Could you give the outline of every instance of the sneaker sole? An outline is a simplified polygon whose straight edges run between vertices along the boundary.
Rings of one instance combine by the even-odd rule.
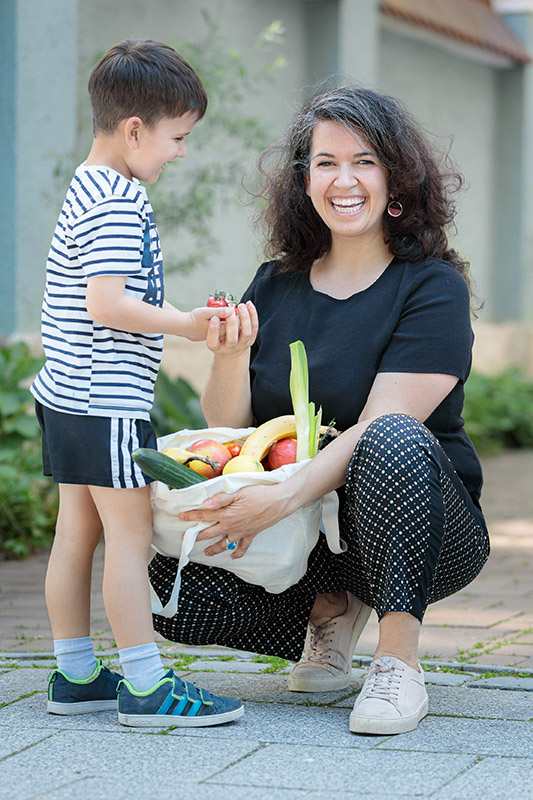
[[[49,714],[64,715],[73,715],[90,713],[102,711],[117,710],[117,699],[111,700],[98,700],[70,703],[47,701],[47,710]]]
[[[346,688],[351,684],[351,673],[339,676],[337,675],[325,675],[314,677],[299,676],[295,666],[295,672],[290,674],[288,680],[288,690],[298,692],[321,692],[334,691]],[[352,656],[357,642],[371,614],[372,608],[363,603],[355,622],[350,643],[350,661]]]
[[[417,726],[420,720],[426,716],[428,709],[428,700],[427,696],[419,709],[413,714],[405,717],[393,719],[369,718],[352,714],[350,715],[349,728],[352,733],[367,734],[378,734],[385,735],[405,733],[414,730]]]
[[[288,689],[293,692],[312,693],[333,691],[345,689],[350,686],[351,680],[351,675],[323,675],[315,677],[309,677],[297,674],[295,675],[290,675],[288,681]],[[317,669],[317,672],[321,671]]]
[[[199,727],[212,726],[226,723],[240,718],[244,712],[244,706],[240,707],[231,711],[219,714],[196,717],[190,717],[174,715],[141,715],[118,713],[118,720],[120,724],[128,726],[139,727]]]

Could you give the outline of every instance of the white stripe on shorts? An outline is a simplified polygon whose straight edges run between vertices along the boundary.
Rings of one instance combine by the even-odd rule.
[[[123,468],[124,488],[133,488],[133,484],[131,472],[131,456],[129,446],[130,444],[132,421],[131,419],[123,419],[123,431],[121,447],[123,459]]]
[[[146,485],[145,479],[138,465],[132,460],[134,474],[138,487]],[[132,454],[139,446],[139,442],[137,434],[137,425],[132,423],[132,428],[131,432],[132,438]]]
[[[111,468],[111,475],[114,488],[122,488],[120,477],[119,443],[119,430],[120,420],[116,418],[111,418],[110,423],[110,446]]]

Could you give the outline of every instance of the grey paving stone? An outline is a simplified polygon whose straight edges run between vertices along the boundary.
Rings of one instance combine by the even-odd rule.
[[[361,737],[352,735],[348,729],[348,714],[345,709],[299,706],[288,704],[260,703],[245,702],[245,715],[237,722],[230,725],[195,729],[176,729],[168,734],[173,736],[214,737],[221,740],[226,739],[230,742],[237,738],[250,738],[278,742],[309,742],[315,744],[330,743],[347,747],[373,747],[383,737]],[[21,730],[37,730],[45,734],[65,730],[73,733],[85,731],[89,733],[99,731],[126,735],[132,730],[118,723],[115,712],[111,711],[65,717],[46,713],[45,695],[36,695],[17,702],[0,710],[0,731],[9,727]],[[157,728],[144,729],[156,734]]]
[[[186,679],[206,688],[216,694],[221,694],[245,700],[273,703],[285,703],[293,705],[336,705],[341,698],[358,692],[362,685],[364,676],[367,672],[360,670],[353,670],[353,681],[350,687],[341,691],[313,693],[289,692],[287,686],[287,676],[277,673],[258,675],[241,675],[233,673],[220,673],[214,674],[193,672],[186,674]]]
[[[526,800],[533,798],[533,761],[529,759],[485,757],[465,772],[455,778],[433,796],[431,800],[473,800],[473,798],[484,798],[484,800],[515,800],[519,798]]]
[[[18,701],[0,709],[0,729],[3,730],[7,727],[22,730],[43,730],[49,732],[55,732],[65,729],[72,731],[80,730],[121,732],[128,730],[123,726],[119,725],[115,711],[108,711],[90,714],[64,716],[48,714],[46,710],[46,694],[43,692]]]
[[[37,691],[47,692],[47,679],[48,671],[46,670],[27,668],[13,669],[0,674],[0,703],[4,702],[8,702],[30,692]]]
[[[0,761],[5,758],[25,749],[52,734],[40,730],[30,729],[23,729],[23,730],[8,728],[0,728]],[[1,770],[0,766],[0,786],[2,785]]]
[[[465,673],[433,672],[428,672],[426,671],[424,676],[426,685],[455,686],[462,685],[472,679],[473,675]]]
[[[487,718],[506,720],[530,720],[533,716],[533,704],[530,694],[515,692],[511,693],[494,690],[479,692],[466,686],[462,687],[452,687],[432,686],[428,688],[429,702],[429,714],[434,715],[451,715],[456,717]]]
[[[420,722],[416,730],[399,736],[393,736],[376,746],[380,749],[391,749],[401,751],[427,751],[465,754],[529,757],[533,752],[533,724],[522,721],[504,721],[493,719],[466,719],[428,716]]]
[[[229,726],[225,726],[224,730],[206,729],[188,730],[185,735],[184,729],[176,729],[168,733],[172,736],[209,736],[226,737],[230,743],[235,735],[249,739],[278,743],[320,745],[337,748],[372,748],[386,737],[364,736],[357,736],[349,732],[349,714],[343,709],[281,705],[247,702],[245,706],[245,713],[238,723],[238,734]]]
[[[79,732],[70,730],[58,733],[24,752],[13,756],[2,763],[2,791],[9,800],[25,800],[36,795],[43,795],[60,788],[64,790],[68,784],[74,785],[85,778],[112,779],[119,785],[126,782],[131,786],[144,783],[153,776],[158,776],[160,789],[165,789],[166,794],[160,793],[161,798],[173,797],[172,787],[190,786],[218,773],[229,765],[251,753],[260,745],[256,742],[234,741],[230,747],[226,741],[217,742],[210,739],[208,748],[201,740],[183,737],[180,741],[174,737],[135,732],[128,736],[105,732]]]
[[[96,778],[82,779],[75,784],[70,783],[61,788],[46,794],[45,800],[88,800],[88,798],[112,798],[112,800],[172,800],[175,796],[160,776],[146,777],[143,781],[135,780],[118,781],[114,778]],[[281,789],[269,788],[267,798],[264,789],[244,786],[221,784],[214,781],[210,784],[194,785],[179,785],[179,800],[228,800],[229,796],[233,800],[325,800],[324,793],[309,792],[305,786],[298,789]],[[355,800],[353,791],[335,792],[335,800]]]
[[[238,660],[225,661],[204,660],[192,662],[188,665],[188,669],[194,671],[201,671],[224,672],[252,674],[262,673],[271,666],[267,663],[253,662],[246,662]]]
[[[252,660],[255,654],[253,652],[240,650],[222,646],[190,646],[182,644],[169,644],[162,642],[159,647],[162,657],[177,658],[184,654],[189,656],[193,655],[199,658],[215,658],[221,655],[227,655],[234,656],[238,659],[249,661]]]
[[[485,678],[470,682],[468,685],[473,688],[482,688],[506,690],[524,692],[533,692],[533,678],[522,678],[506,676],[502,675],[489,678]],[[530,703],[533,703],[530,697]]]
[[[279,745],[273,745],[257,751],[247,758],[208,780],[207,785],[215,782],[229,786],[247,785],[265,790],[265,797],[270,797],[270,788],[297,790],[307,786],[327,798],[335,798],[338,790],[344,791],[351,786],[353,797],[378,797],[427,796],[439,789],[450,776],[457,775],[475,760],[470,756],[460,756],[443,753],[398,753],[383,751],[305,746],[288,747]]]

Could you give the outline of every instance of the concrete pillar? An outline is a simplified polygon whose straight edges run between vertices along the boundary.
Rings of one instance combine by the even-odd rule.
[[[347,79],[367,87],[375,87],[378,81],[379,35],[379,5],[378,0],[339,0],[338,31],[338,70]]]
[[[66,186],[59,187],[54,175],[61,158],[65,158],[74,148],[76,128],[77,60],[77,0],[3,0],[0,4],[0,24],[2,97],[7,99],[1,115],[0,134],[2,191],[0,195],[0,223],[3,227],[0,242],[2,289],[0,293],[0,334],[19,335],[37,330],[44,283],[45,262],[56,219]]]
[[[305,30],[305,64],[306,80],[308,87],[308,94],[312,94],[325,82],[328,87],[337,84],[339,75],[338,26],[339,0],[303,0],[303,19]]]
[[[496,188],[495,209],[497,257],[493,282],[493,316],[496,321],[525,321],[533,319],[533,227],[531,221],[533,174],[533,64],[500,71],[500,101],[499,128],[495,149]],[[503,19],[528,50],[533,54],[533,0],[496,0],[494,9],[502,14]]]

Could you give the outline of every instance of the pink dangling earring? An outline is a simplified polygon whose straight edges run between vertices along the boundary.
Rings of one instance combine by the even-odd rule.
[[[403,206],[398,199],[398,195],[391,195],[391,199],[387,207],[388,214],[392,217],[399,217],[403,212]]]

